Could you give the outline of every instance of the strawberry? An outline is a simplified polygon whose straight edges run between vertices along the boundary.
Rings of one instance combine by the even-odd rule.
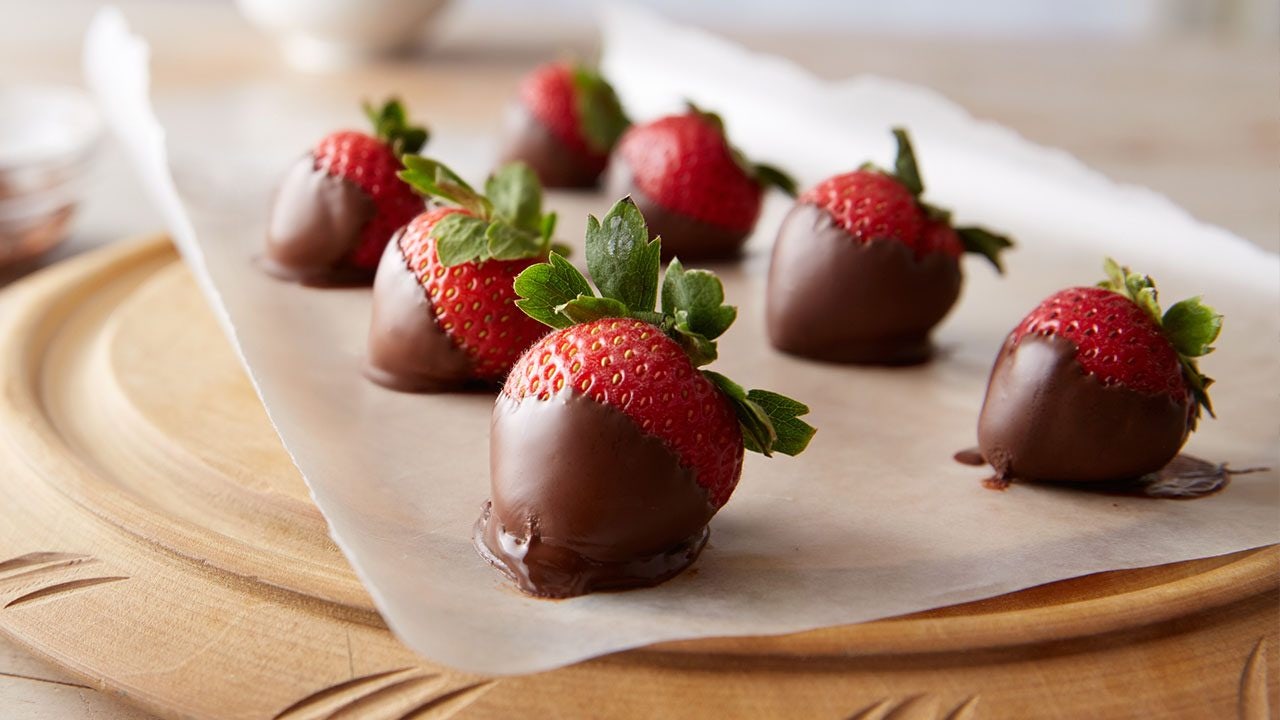
[[[868,164],[857,170],[828,178],[799,196],[796,202],[811,204],[825,210],[855,241],[894,240],[912,249],[918,258],[935,251],[957,259],[965,252],[979,253],[1002,272],[999,253],[1013,245],[1008,239],[976,227],[952,228],[949,212],[923,202],[924,187],[909,136],[905,129],[896,128],[892,131],[899,147],[893,173]]]
[[[904,244],[918,252],[922,243],[926,219],[913,192],[895,176],[873,169],[861,169],[828,178],[799,196],[796,202],[813,204],[826,211],[851,237],[860,242],[866,242],[872,239],[893,240]]]
[[[958,260],[964,252],[979,252],[1001,271],[999,253],[1013,244],[1008,239],[977,227],[953,227],[949,212],[923,202],[924,187],[906,130],[893,130],[899,149],[893,173],[868,165],[854,171],[830,177],[800,195],[794,208],[782,222],[774,247],[767,291],[767,322],[771,340],[778,349],[801,356],[836,362],[900,365],[922,362],[933,354],[929,334],[958,300],[963,277]]]
[[[356,131],[339,131],[322,138],[311,151],[316,169],[356,185],[370,197],[375,209],[373,216],[362,228],[358,242],[345,260],[358,268],[373,270],[392,234],[422,210],[422,201],[408,186],[396,177],[402,166],[398,158],[405,153],[417,153],[429,138],[425,128],[409,125],[403,105],[393,98],[378,109],[366,104],[365,111],[375,129],[374,135]]]
[[[625,413],[645,432],[661,439],[691,469],[716,508],[724,504],[737,484],[743,461],[742,431],[730,400],[708,378],[698,372],[681,346],[650,323],[631,318],[605,317],[552,332],[530,348],[513,369],[502,391],[515,402],[530,397],[546,401],[567,388]]]
[[[612,87],[598,72],[581,64],[560,62],[539,66],[522,80],[517,94],[518,112],[510,129],[505,159],[523,161],[529,164],[547,187],[588,187],[594,185],[607,164],[609,153],[629,122]]]
[[[1068,288],[1045,299],[1009,335],[993,369],[979,424],[979,441],[983,456],[995,467],[999,479],[1102,481],[1132,479],[1158,471],[1175,457],[1204,410],[1213,413],[1206,390],[1213,381],[1200,372],[1196,358],[1211,352],[1223,318],[1196,298],[1180,301],[1161,313],[1154,281],[1108,259],[1105,264],[1108,279],[1096,287]]]
[[[281,279],[309,285],[367,285],[392,234],[424,209],[422,201],[396,175],[401,168],[399,153],[416,153],[427,140],[427,130],[408,124],[403,106],[393,98],[377,109],[366,104],[365,111],[375,128],[373,135],[355,131],[340,131],[326,136],[292,166],[278,190],[267,229],[265,251],[259,262],[264,270]]]
[[[378,292],[384,283],[375,281],[375,317],[370,336],[371,378],[400,389],[441,389],[478,382],[489,385],[500,381],[523,351],[546,332],[544,327],[518,310],[512,284],[521,271],[548,255],[556,215],[541,213],[541,188],[529,167],[518,163],[502,167],[487,181],[484,195],[479,193],[449,169],[434,160],[405,155],[401,178],[416,190],[434,199],[437,206],[417,216],[397,235],[378,274],[409,271],[425,295],[431,319],[427,331],[443,333],[466,358],[466,367],[460,374],[450,353],[437,358],[429,352],[412,359],[411,368],[400,367],[399,352],[387,352],[388,336],[405,333],[397,324],[378,321],[386,314],[379,304],[394,301]]]
[[[707,271],[685,269],[673,259],[659,287],[660,239],[652,240],[636,204],[623,198],[600,220],[589,218],[586,239],[587,267],[600,294],[574,267],[553,251],[546,262],[529,267],[514,281],[520,309],[555,329],[527,350],[510,372],[495,407],[491,438],[492,500],[477,527],[477,550],[532,594],[559,596],[662,582],[692,562],[706,541],[706,522],[729,499],[741,474],[744,450],[794,455],[804,450],[815,430],[800,418],[809,408],[789,398],[763,390],[748,391],[720,374],[699,368],[717,358],[715,339],[736,319],[736,309],[725,305],[721,281]],[[654,447],[666,460],[653,462]]]
[[[705,258],[727,257],[737,252],[756,224],[761,208],[764,188],[772,184],[794,196],[794,181],[775,167],[752,164],[728,142],[722,118],[690,105],[689,111],[631,127],[618,142],[609,188],[613,196],[632,194],[648,218],[650,231],[666,240],[664,251],[670,255]]]

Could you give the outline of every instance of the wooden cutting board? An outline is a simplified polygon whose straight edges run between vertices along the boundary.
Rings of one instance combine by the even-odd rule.
[[[122,243],[49,269],[0,294],[0,630],[99,688],[169,717],[234,718],[635,717],[953,718],[1108,717],[1269,718],[1279,705],[1280,548],[1273,547],[1179,564],[1083,577],[977,602],[895,619],[770,638],[731,638],[662,644],[525,677],[489,678],[458,673],[415,656],[392,637],[336,546],[205,302],[165,238]]]

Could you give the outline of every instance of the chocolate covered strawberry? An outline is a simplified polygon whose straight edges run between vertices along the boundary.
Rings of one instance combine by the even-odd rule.
[[[379,384],[403,391],[443,391],[475,386],[495,386],[527,347],[547,330],[516,307],[513,280],[529,265],[547,258],[556,215],[542,213],[541,188],[531,170],[520,162],[504,166],[489,178],[481,195],[449,169],[436,161],[407,155],[401,178],[434,201],[432,208],[414,218],[387,245],[375,278],[366,375]]]
[[[1008,239],[977,227],[953,227],[949,212],[923,202],[924,187],[906,130],[894,129],[899,151],[893,173],[870,166],[829,178],[803,193],[780,227],[774,247],[767,288],[767,327],[772,344],[784,352],[825,361],[879,364],[913,364],[929,359],[932,350],[929,334],[955,304],[962,285],[961,257],[966,251],[983,255],[1000,271],[999,253],[1012,244]]]
[[[527,163],[546,187],[587,188],[595,186],[608,163],[609,154],[629,122],[612,87],[597,71],[582,64],[559,62],[539,66],[522,80],[517,96],[508,113],[503,162],[520,161]]]
[[[660,240],[651,241],[640,211],[625,198],[599,221],[590,217],[586,238],[587,264],[599,294],[573,266],[556,254],[524,271],[514,283],[524,312],[555,329],[528,349],[512,369],[495,406],[491,427],[491,497],[475,529],[478,552],[530,594],[556,597],[655,584],[674,576],[694,561],[706,542],[708,521],[732,494],[741,473],[744,450],[795,455],[804,449],[815,430],[799,418],[809,410],[794,400],[764,390],[746,390],[717,373],[698,369],[716,358],[716,340],[736,318],[736,309],[725,305],[720,280],[706,271],[686,270],[674,259],[659,287]]]
[[[1221,328],[1222,317],[1193,297],[1161,312],[1153,280],[1106,260],[1107,280],[1098,286],[1072,288],[1053,294],[1031,312],[1008,336],[994,365],[978,425],[980,449],[1001,480],[1106,481],[1132,479],[1160,470],[1176,456],[1204,409],[1213,414],[1206,390],[1212,381],[1199,372],[1196,359],[1210,352]]]
[[[383,251],[393,233],[423,210],[423,201],[396,174],[402,170],[401,155],[418,152],[429,137],[424,128],[410,124],[399,101],[392,99],[379,108],[365,105],[365,111],[374,127],[374,134],[348,130],[327,135],[290,170],[277,195],[270,220],[263,263],[265,269],[277,277],[306,284],[367,284],[372,278]]]
[[[679,255],[686,259],[721,259],[736,256],[759,218],[765,188],[775,186],[794,196],[794,181],[775,167],[751,163],[729,143],[721,117],[690,105],[687,112],[631,127],[619,140],[609,171],[608,189],[611,197],[631,196],[643,213],[652,234],[663,236],[663,259]]]

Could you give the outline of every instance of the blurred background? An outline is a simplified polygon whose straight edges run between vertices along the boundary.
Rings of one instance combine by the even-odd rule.
[[[639,3],[653,8],[670,17],[736,32],[817,31],[827,33],[873,33],[1023,37],[1099,37],[1123,39],[1147,36],[1193,34],[1217,37],[1275,37],[1280,31],[1280,4],[1270,0],[1055,0],[899,0],[891,3],[872,0],[802,0],[784,3],[767,0],[742,0],[735,2],[690,2],[679,0],[645,0]],[[511,0],[475,0],[465,3],[463,12],[480,16],[496,16],[511,21],[581,30],[590,28],[592,0],[544,0],[534,3]]]
[[[896,0],[703,1],[635,0],[661,13],[799,63],[821,77],[836,79],[870,72],[929,87],[956,101],[976,116],[1009,126],[1032,141],[1064,149],[1116,180],[1150,186],[1204,219],[1273,250],[1280,247],[1280,24],[1280,0]],[[173,133],[172,153],[193,156],[235,131],[268,142],[286,119],[299,137],[280,152],[292,152],[331,124],[359,119],[351,110],[358,99],[398,92],[423,112],[438,133],[497,134],[503,108],[521,75],[540,62],[567,56],[591,58],[599,49],[593,0],[119,0],[127,21],[152,45],[154,102]],[[116,238],[159,229],[159,218],[142,199],[118,151],[107,141],[96,145],[93,165],[76,176],[77,207],[27,243],[54,245],[52,239],[69,233],[71,241],[16,267],[2,253],[14,237],[0,237],[0,285],[59,258]],[[81,84],[80,44],[91,17],[104,3],[87,0],[0,0],[0,89],[26,84]],[[0,117],[0,169],[8,152],[24,143]],[[243,107],[234,128],[208,120],[210,108]],[[21,107],[0,101],[0,113],[12,121],[32,115]],[[0,236],[13,214],[0,196]],[[253,114],[272,103],[295,111]]]
[[[664,14],[797,62],[826,79],[873,73],[932,87],[978,116],[1009,126],[1035,142],[1062,148],[1117,180],[1151,186],[1202,218],[1274,250],[1280,244],[1280,115],[1280,0],[896,0],[703,1],[637,0]],[[300,135],[328,123],[358,98],[395,91],[419,102],[438,131],[497,132],[503,106],[523,72],[540,62],[568,55],[591,57],[597,48],[595,0],[120,0],[127,21],[152,44],[155,101],[161,112],[192,132],[226,132],[197,127],[201,103],[235,102],[252,92],[298,106]],[[86,0],[0,0],[0,83],[80,83],[80,44],[89,20],[102,3]],[[0,282],[85,247],[160,227],[108,142],[93,172],[101,179],[69,224],[72,243],[16,270],[0,270]]]

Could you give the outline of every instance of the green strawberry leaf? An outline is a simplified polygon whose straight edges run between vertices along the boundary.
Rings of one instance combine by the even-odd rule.
[[[630,123],[612,86],[596,71],[580,64],[574,64],[571,75],[575,91],[576,105],[584,138],[591,149],[602,155],[608,154],[624,131],[629,127]]]
[[[562,243],[555,243],[552,240],[558,219],[557,213],[553,212],[548,212],[542,216],[539,228],[539,233],[544,242],[561,254],[568,256],[570,247]]]
[[[485,259],[488,255],[490,245],[486,235],[490,225],[480,218],[461,213],[454,213],[443,218],[432,227],[431,235],[437,242],[436,250],[441,263],[446,267],[451,267],[462,263]]]
[[[445,165],[435,160],[414,155],[406,155],[401,158],[405,168],[397,175],[421,195],[461,207],[483,220],[491,220],[493,208],[489,200],[475,191],[471,186]]]
[[[388,144],[395,156],[418,153],[430,137],[426,127],[410,125],[404,106],[398,99],[393,97],[380,106],[374,106],[367,102],[363,103],[363,111],[374,127],[376,137]]]
[[[925,190],[909,136],[905,128],[898,127],[891,130],[897,143],[897,151],[894,174],[912,194],[919,198]]]
[[[764,187],[774,186],[778,188],[788,195],[794,198],[798,193],[797,183],[791,176],[775,166],[767,164],[754,164],[751,175]]]
[[[1013,246],[1013,242],[1008,237],[1000,235],[979,227],[962,227],[955,230],[964,247],[966,252],[978,254],[990,261],[999,273],[1003,274],[1004,270],[1000,256],[1001,252]]]
[[[1174,304],[1163,314],[1162,323],[1168,337],[1180,354],[1189,357],[1199,357],[1214,351],[1212,344],[1220,334],[1222,326],[1222,316],[1212,308],[1202,303],[1201,298],[1197,296]]]
[[[527,165],[521,162],[512,162],[501,167],[486,180],[485,194],[492,204],[494,218],[505,222],[516,228],[537,234],[541,234],[542,216],[542,189],[536,175]]]
[[[592,295],[579,295],[578,297],[555,308],[556,312],[568,318],[575,324],[589,322],[607,317],[628,317],[630,313],[625,305],[619,301],[611,298],[596,297]]]
[[[685,270],[679,260],[673,258],[668,266],[661,290],[662,312],[675,317],[682,312],[686,314],[688,330],[708,340],[714,340],[724,333],[736,319],[737,311],[735,307],[724,305],[723,285],[717,276],[706,270]]]
[[[487,245],[487,257],[499,260],[512,260],[541,255],[545,250],[545,242],[540,236],[528,230],[518,228],[500,220],[496,220],[489,224],[485,234]]]
[[[443,264],[447,267],[466,262],[482,262],[489,259],[510,260],[546,256],[556,221],[554,213],[542,214],[542,191],[535,175],[523,163],[512,163],[504,166],[487,179],[485,195],[480,194],[456,173],[439,161],[414,155],[407,155],[402,158],[406,168],[397,174],[417,192],[440,203],[458,206],[468,213],[450,215],[438,222],[431,232],[438,242],[437,251]]]
[[[807,447],[817,429],[798,418],[809,413],[809,407],[793,399],[770,391],[754,389],[747,392],[747,399],[763,410],[770,422],[777,436],[771,450],[790,456],[796,456]]]
[[[705,110],[700,107],[691,100],[686,99],[685,102],[687,112],[700,117],[714,127],[722,136],[726,135],[725,124],[722,117],[717,113]]]
[[[710,370],[703,370],[703,375],[720,389],[733,405],[741,427],[745,449],[768,456],[776,452],[791,456],[799,455],[807,446],[817,430],[799,418],[809,412],[809,408],[804,404],[782,395],[764,390],[746,390],[725,376]]]
[[[589,273],[602,296],[621,301],[628,309],[636,311],[650,311],[654,309],[657,297],[660,262],[660,242],[656,239],[650,241],[644,218],[632,200],[628,197],[617,202],[601,220],[589,215],[586,233],[586,260]]]
[[[663,326],[668,336],[680,345],[695,367],[700,367],[715,361],[718,357],[718,350],[715,342],[703,335],[692,330],[688,325],[687,316],[684,311],[680,311],[675,318],[667,317],[667,321]]]
[[[744,446],[748,450],[770,456],[778,437],[766,411],[748,398],[748,394],[744,388],[720,373],[708,370],[702,370],[703,375],[721,390],[730,401],[738,418],[743,436]]]
[[[1158,293],[1154,281],[1148,276],[1136,273],[1109,257],[1104,259],[1104,272],[1108,278],[1097,286],[1125,296],[1147,312],[1163,332],[1177,353],[1182,367],[1183,376],[1191,392],[1195,405],[1190,422],[1190,430],[1195,429],[1203,411],[1207,411],[1211,417],[1216,417],[1207,391],[1214,381],[1200,371],[1196,359],[1213,351],[1212,344],[1221,332],[1223,317],[1212,308],[1204,304],[1198,296],[1176,303],[1162,313],[1158,300]]]
[[[529,316],[553,328],[566,328],[576,323],[556,309],[581,297],[593,297],[594,293],[586,278],[560,254],[554,251],[549,254],[547,262],[531,265],[519,274],[514,281],[514,290],[521,299],[516,302],[517,306]]]
[[[1174,304],[1162,315],[1162,324],[1166,334],[1179,354],[1184,374],[1197,405],[1197,410],[1192,419],[1193,431],[1200,415],[1199,409],[1203,408],[1212,417],[1216,417],[1207,391],[1214,381],[1201,372],[1195,359],[1213,352],[1212,344],[1221,332],[1223,317],[1212,308],[1202,303],[1198,296]]]
[[[1216,418],[1207,389],[1214,383],[1213,379],[1200,372],[1198,365],[1194,360],[1184,357],[1180,357],[1184,376],[1188,384],[1195,403],[1195,409],[1190,420],[1190,430],[1195,430],[1202,415],[1202,410],[1206,412],[1212,417]]]

